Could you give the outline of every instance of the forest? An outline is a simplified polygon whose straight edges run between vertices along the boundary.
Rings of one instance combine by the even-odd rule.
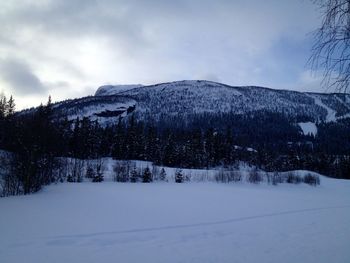
[[[302,169],[313,171],[332,177],[350,179],[350,123],[349,119],[328,123],[317,123],[318,131],[317,135],[303,135],[295,124],[282,114],[263,111],[245,115],[215,114],[198,114],[187,118],[185,123],[179,123],[181,117],[163,118],[157,120],[137,121],[132,113],[118,121],[115,125],[102,126],[96,121],[92,121],[88,118],[70,120],[53,118],[51,97],[45,105],[40,105],[36,110],[26,114],[16,113],[14,100],[12,97],[8,100],[3,96],[0,109],[0,148],[8,158],[2,158],[2,163],[6,159],[11,175],[7,183],[11,183],[10,179],[18,185],[12,188],[21,188],[22,193],[27,194],[38,191],[41,187],[57,180],[52,172],[63,163],[58,162],[58,157],[66,157],[84,160],[112,157],[117,160],[143,160],[170,167],[208,169],[218,167],[234,166],[242,161],[265,171],[286,171]]]

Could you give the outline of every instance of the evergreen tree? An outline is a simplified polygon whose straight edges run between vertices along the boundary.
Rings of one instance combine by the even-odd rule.
[[[136,167],[131,171],[130,176],[130,182],[135,183],[138,181],[138,177],[139,177],[138,173],[136,169]]]
[[[143,174],[143,183],[149,183],[153,181],[152,175],[150,170],[149,167],[146,167]]]
[[[161,181],[165,181],[166,179],[166,172],[164,168],[162,168],[160,172],[159,179]]]
[[[9,100],[7,101],[5,109],[5,115],[8,116],[12,116],[14,114],[15,110],[15,103],[12,95],[11,95]]]
[[[92,182],[100,182],[104,181],[104,178],[102,168],[102,163],[100,160],[100,164],[99,162],[96,166],[96,174],[93,178]]]
[[[178,183],[183,183],[184,181],[184,175],[182,174],[182,170],[180,169],[176,169],[175,174],[175,182]]]
[[[6,115],[6,110],[7,104],[6,97],[2,92],[0,95],[0,119],[4,118]]]

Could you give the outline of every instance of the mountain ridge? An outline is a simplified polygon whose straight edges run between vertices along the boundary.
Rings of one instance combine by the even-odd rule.
[[[143,120],[148,119],[158,120],[162,117],[171,116],[177,116],[185,118],[189,116],[204,114],[246,114],[259,111],[264,111],[282,114],[289,118],[314,122],[324,121],[331,122],[350,117],[350,94],[303,92],[290,90],[272,89],[267,87],[251,86],[232,86],[212,81],[200,80],[184,80],[180,81],[167,82],[150,85],[105,85],[98,88],[95,95],[56,103],[52,106],[55,117],[72,119],[87,117],[92,120],[96,120],[107,125],[115,123],[122,117],[126,117],[129,113],[133,112],[137,119]]]

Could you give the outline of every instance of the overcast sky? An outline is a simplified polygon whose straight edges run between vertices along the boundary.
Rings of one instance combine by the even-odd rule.
[[[93,94],[98,86],[106,84],[150,84],[168,81],[188,79],[205,79],[233,85],[257,85],[280,89],[290,89],[312,91],[321,91],[318,77],[311,75],[306,65],[310,52],[312,41],[311,33],[320,23],[318,10],[311,0],[124,0],[4,0],[0,2],[0,90],[15,96],[18,108],[33,106],[46,101],[48,94],[52,95],[54,101]]]

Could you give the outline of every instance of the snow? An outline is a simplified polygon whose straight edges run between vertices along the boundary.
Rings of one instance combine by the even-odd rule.
[[[140,84],[128,84],[124,85],[105,85],[98,88],[95,94],[95,96],[102,96],[115,95],[121,92],[136,88],[142,87],[144,85]]]
[[[350,262],[350,253],[348,246],[350,239],[350,181],[322,178],[321,186],[313,187],[306,185],[289,185],[285,184],[276,186],[244,184],[190,183],[179,184],[169,183],[134,184],[109,182],[97,183],[66,183],[48,186],[35,195],[0,198],[0,261],[12,263],[21,262],[33,263],[42,262],[87,262],[153,262],[222,262],[272,262],[342,263]]]
[[[314,99],[315,104],[323,108],[327,111],[326,120],[326,122],[330,122],[335,121],[337,120],[336,115],[336,111],[332,109],[326,105],[322,102],[318,95],[314,94],[308,94],[308,96]]]
[[[316,136],[317,132],[317,128],[315,124],[316,123],[310,122],[301,122],[297,124],[300,126],[300,127],[304,135],[306,135],[310,134]]]
[[[128,108],[130,107],[134,107],[136,105],[136,101],[131,99],[122,103],[106,104],[108,103],[102,104],[100,104],[92,106],[82,107],[79,111],[79,112],[75,114],[71,114],[67,115],[67,119],[70,120],[74,120],[78,118],[78,116],[81,120],[82,118],[87,117],[92,121],[93,121],[97,120],[100,124],[109,123],[114,124],[118,122],[119,116],[113,117],[98,117],[97,114],[100,114],[106,111],[124,111],[122,115],[124,117],[126,116]]]

